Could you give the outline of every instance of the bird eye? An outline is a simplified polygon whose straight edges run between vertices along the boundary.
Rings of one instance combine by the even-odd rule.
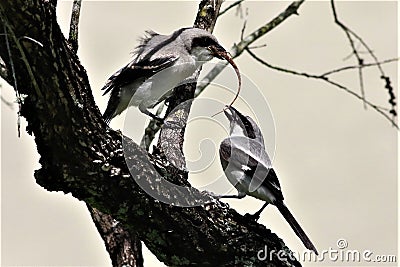
[[[211,49],[207,46],[209,46],[216,43],[215,42],[215,41],[209,37],[196,37],[198,38],[194,38],[192,42],[192,47],[207,47],[207,49]]]

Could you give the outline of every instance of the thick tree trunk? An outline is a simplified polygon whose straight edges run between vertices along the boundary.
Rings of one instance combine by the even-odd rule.
[[[145,182],[160,195],[172,194],[156,182],[160,175],[176,184],[187,185],[186,173],[171,168],[165,158],[159,155],[153,156],[142,150],[139,146],[106,125],[94,101],[85,69],[81,65],[77,56],[64,37],[56,21],[56,0],[1,0],[0,5],[0,26],[6,33],[0,39],[0,56],[6,64],[8,79],[19,93],[25,96],[21,108],[21,115],[25,117],[28,123],[27,131],[34,136],[40,158],[41,168],[35,172],[36,182],[48,190],[69,193],[96,209],[102,214],[118,221],[129,234],[124,236],[127,241],[133,237],[139,237],[161,262],[173,266],[195,264],[217,266],[267,266],[300,265],[297,261],[289,257],[290,251],[278,237],[263,226],[240,215],[217,201],[201,206],[185,208],[165,204],[148,195],[137,183]],[[285,261],[275,253],[265,261],[258,261],[257,252],[266,247],[271,251],[286,250],[287,256]],[[212,29],[213,23],[201,17],[198,26]],[[202,14],[206,14],[211,4],[204,0]],[[136,240],[129,249],[135,249],[137,244]],[[191,189],[193,194],[204,195]],[[12,77],[11,72],[15,73],[16,81]],[[132,164],[127,165],[126,160]]]

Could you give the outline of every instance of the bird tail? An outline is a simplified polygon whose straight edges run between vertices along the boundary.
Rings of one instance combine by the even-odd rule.
[[[314,251],[317,256],[318,254],[317,250],[304,231],[291,213],[284,203],[280,201],[276,201],[278,202],[273,204],[278,208],[278,209],[282,215],[286,220],[289,224],[296,234],[300,239],[307,249]]]
[[[115,110],[112,110],[108,105],[107,107],[102,117],[103,117],[104,120],[108,125],[113,117],[114,111]]]
[[[126,107],[125,107],[121,109],[122,100],[120,96],[119,90],[121,90],[118,88],[113,88],[113,89],[110,96],[106,109],[103,114],[103,118],[108,125],[112,119],[117,115],[121,113]]]

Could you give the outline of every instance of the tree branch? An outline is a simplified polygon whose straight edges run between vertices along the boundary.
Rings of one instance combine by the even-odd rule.
[[[367,50],[369,55],[373,58],[380,73],[381,79],[385,80],[385,87],[388,91],[389,97],[389,103],[392,107],[390,111],[393,117],[392,119],[394,122],[394,118],[397,115],[396,110],[396,106],[394,90],[391,84],[390,77],[386,76],[380,63],[377,57],[370,47],[366,43],[364,40],[347,26],[339,20],[336,9],[334,0],[331,0],[331,6],[334,18],[335,23],[344,31],[352,49],[352,54],[356,57],[358,65],[358,71],[361,94],[364,103],[364,107],[366,107],[365,98],[365,94],[362,69],[364,65],[364,60],[361,58],[360,53],[355,46],[354,39],[358,40],[363,47]]]
[[[68,40],[70,44],[73,51],[76,52],[78,51],[78,38],[79,22],[81,6],[82,0],[74,0],[72,10],[72,12],[70,24],[69,38]]]
[[[132,237],[130,235],[122,226],[119,222],[115,220],[109,215],[103,213],[98,210],[87,205],[89,212],[95,223],[97,229],[105,242],[106,248],[109,254],[112,261],[112,266],[122,266],[143,267],[143,262],[142,248],[141,241],[136,236]]]
[[[43,47],[17,38],[10,38],[10,50],[14,61],[16,78],[20,93],[26,95],[21,108],[21,115],[25,117],[28,123],[27,132],[34,135],[40,159],[40,169],[35,171],[36,182],[47,190],[69,193],[93,207],[117,220],[129,233],[131,237],[137,235],[156,256],[161,261],[170,266],[200,265],[219,266],[282,266],[282,256],[286,265],[300,266],[289,250],[279,238],[264,226],[250,220],[218,201],[196,207],[179,207],[156,199],[149,195],[147,190],[152,190],[161,197],[187,201],[193,196],[195,201],[202,195],[210,199],[206,193],[202,193],[187,185],[186,177],[181,172],[174,172],[162,156],[149,155],[134,142],[109,128],[103,120],[93,98],[87,75],[76,54],[70,48],[56,22],[56,0],[44,1],[22,0],[2,0],[0,4],[0,28],[6,24],[10,34],[17,36],[29,36],[43,44]],[[257,259],[257,251],[265,248],[267,246],[272,258],[265,262]],[[184,190],[180,192],[166,188],[160,181],[174,180],[176,185],[181,185]],[[4,40],[0,40],[0,57],[5,59],[8,52]],[[150,187],[146,188],[139,186],[144,183]],[[9,58],[5,64],[9,66]]]
[[[326,76],[338,73],[349,70],[358,69],[359,67],[359,65],[354,65],[352,66],[347,66],[331,70],[320,75],[322,76]],[[396,62],[400,59],[398,58],[391,58],[393,59],[389,59],[377,62],[369,63],[364,63],[362,67],[365,68],[374,66],[381,65],[389,63]]]
[[[303,72],[299,72],[292,70],[275,66],[274,66],[263,60],[254,54],[250,49],[246,48],[246,50],[252,57],[265,66],[272,69],[294,75],[314,79],[320,80],[328,83],[340,89],[361,100],[364,100],[367,106],[369,106],[375,110],[380,114],[386,118],[396,129],[400,129],[399,128],[395,120],[394,120],[387,115],[382,108],[370,102],[361,95],[358,94],[353,91],[345,86],[333,80],[329,79],[328,75],[332,73],[317,75]]]
[[[137,235],[132,235],[124,229],[122,225],[112,218],[112,216],[101,212],[87,204],[92,219],[97,228],[100,235],[104,241],[107,250],[110,256],[113,266],[132,266],[139,267],[143,266],[143,260],[141,242]],[[79,23],[82,0],[74,0],[72,8],[69,36],[68,42],[72,51],[77,52],[79,45],[78,41]]]
[[[227,12],[234,7],[239,5],[245,0],[239,0],[237,1],[236,1],[224,9],[223,11],[219,12],[218,16],[221,16]]]
[[[4,74],[6,79],[8,78],[11,85],[12,84],[13,85],[16,95],[17,102],[19,107],[18,112],[17,127],[18,137],[20,137],[20,123],[21,109],[22,101],[18,88],[17,80],[16,78],[14,62],[10,47],[10,45],[8,29],[6,21],[3,25],[3,29],[5,46],[7,51],[9,70],[10,68],[12,76],[11,74],[12,80],[9,75],[7,71],[7,73],[3,73],[2,78]],[[5,65],[4,69],[6,70],[8,69]],[[0,10],[1,12],[0,14],[3,13],[3,10]],[[16,39],[14,35],[11,36],[15,39]],[[1,17],[1,20],[3,20],[3,17]],[[2,58],[5,56],[1,57]]]
[[[246,47],[250,46],[255,41],[269,32],[274,29],[284,21],[292,15],[298,15],[298,10],[300,6],[304,3],[304,0],[300,0],[293,2],[282,12],[272,20],[251,33],[241,40],[238,44],[231,47],[230,51],[231,57],[235,58],[242,54]],[[196,98],[221,72],[228,64],[224,62],[214,67],[203,79],[198,85],[195,94]]]

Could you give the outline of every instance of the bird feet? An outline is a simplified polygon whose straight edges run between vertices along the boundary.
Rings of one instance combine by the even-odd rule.
[[[258,221],[260,217],[260,213],[257,212],[253,214],[246,213],[244,216],[245,218],[250,220],[257,221]]]

